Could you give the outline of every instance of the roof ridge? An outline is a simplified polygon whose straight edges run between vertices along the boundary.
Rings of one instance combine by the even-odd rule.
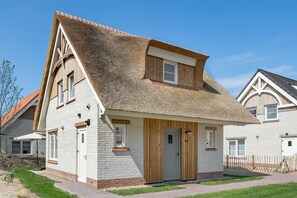
[[[61,16],[64,16],[68,18],[73,19],[77,21],[82,22],[86,24],[92,25],[93,26],[98,27],[111,31],[121,34],[122,34],[126,36],[137,37],[137,36],[126,32],[115,29],[104,25],[100,24],[84,19],[78,17],[65,13],[58,11],[56,11],[56,15],[57,14]]]

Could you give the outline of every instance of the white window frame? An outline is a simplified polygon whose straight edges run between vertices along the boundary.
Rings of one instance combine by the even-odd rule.
[[[127,128],[126,124],[114,124],[114,143],[115,147],[126,147],[126,138]],[[119,127],[123,129],[122,138],[122,144],[117,144],[116,141],[116,127]]]
[[[58,106],[59,106],[63,105],[65,100],[64,96],[63,87],[64,89],[63,83],[63,79],[61,82],[60,80],[57,84],[57,94],[58,98],[57,96],[58,102]],[[63,101],[61,101],[62,99],[62,95],[63,97]]]
[[[257,107],[250,107],[246,109],[254,116],[257,117]],[[251,113],[252,110],[256,110],[256,114],[255,115]]]
[[[272,120],[278,120],[278,105],[276,104],[272,104],[268,105],[265,105],[265,120],[269,121]],[[268,115],[267,112],[267,108],[272,106],[276,106],[276,118],[274,118],[268,119],[267,116]]]
[[[74,76],[74,72],[70,73],[67,77],[68,85],[68,101],[73,100],[75,97],[75,85]],[[71,98],[71,77],[73,77],[73,95]]]
[[[48,136],[48,142],[49,146],[48,149],[49,147],[48,152],[48,158],[51,160],[57,160],[58,158],[58,137],[57,132],[52,132],[54,133],[49,133]],[[52,149],[51,138],[51,136],[52,138],[53,136],[54,146]],[[52,150],[53,149],[53,157],[51,154]]]
[[[209,148],[215,148],[215,130],[206,130],[206,147]],[[209,140],[208,139],[209,136],[208,135],[209,133],[212,138]],[[209,145],[208,143],[209,141]]]
[[[19,140],[13,140],[11,146],[11,153],[14,155],[32,155],[32,145],[31,141],[25,140],[27,141],[23,140],[25,141]],[[20,153],[13,153],[12,149],[13,151],[13,142],[20,142]],[[24,148],[23,150],[23,142],[30,142],[30,152],[25,154],[23,152]]]
[[[230,142],[235,142],[235,155],[233,156],[245,156],[246,154],[246,139],[231,139],[229,140],[228,141],[228,155],[230,155],[230,145],[229,147]],[[240,140],[244,140],[244,155],[239,155],[238,152],[239,152],[238,149],[238,141]]]
[[[177,84],[178,82],[178,64],[175,62],[167,60],[163,60],[163,82],[169,83],[172,84]],[[165,80],[165,64],[173,65],[174,67],[174,81]]]

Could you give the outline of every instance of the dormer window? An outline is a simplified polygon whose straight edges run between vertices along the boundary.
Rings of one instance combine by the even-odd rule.
[[[169,60],[164,60],[163,63],[163,81],[167,83],[177,84],[177,73],[178,69],[177,68],[178,66],[176,62],[168,61]]]

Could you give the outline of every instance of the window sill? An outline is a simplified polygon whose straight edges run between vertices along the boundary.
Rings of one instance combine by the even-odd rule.
[[[122,152],[129,151],[129,147],[113,147],[112,150],[114,152],[119,152],[117,151]]]
[[[279,119],[275,119],[273,120],[266,120],[262,122],[264,123],[268,123],[279,122]]]
[[[64,106],[64,103],[59,105],[55,108],[58,109]]]
[[[66,102],[66,106],[67,105],[75,101],[75,98],[72,98]]]
[[[215,148],[206,148],[205,151],[217,151],[217,149]]]
[[[58,163],[58,161],[56,160],[48,160],[47,162],[51,164],[53,164],[57,165]]]

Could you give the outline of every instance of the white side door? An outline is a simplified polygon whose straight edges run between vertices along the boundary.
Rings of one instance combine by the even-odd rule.
[[[282,156],[291,156],[297,154],[297,138],[282,138]]]
[[[164,180],[175,180],[180,179],[180,134],[179,129],[175,128],[166,128],[164,132]]]
[[[78,167],[77,165],[78,170],[77,171],[78,181],[85,183],[86,183],[87,177],[87,143],[86,128],[81,128],[79,129],[78,130],[78,139],[77,137],[78,144],[77,142],[78,148],[77,156],[78,162]]]

